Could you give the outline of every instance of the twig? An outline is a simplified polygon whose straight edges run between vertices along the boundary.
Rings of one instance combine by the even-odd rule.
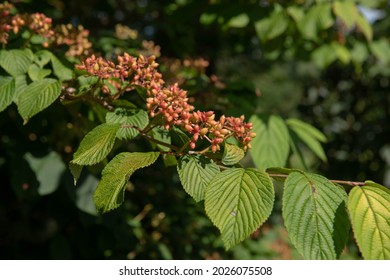
[[[338,180],[328,180],[331,181],[333,183],[344,184],[342,185],[359,186],[363,186],[366,184],[363,182],[350,181]],[[286,178],[289,176],[285,174],[280,174],[268,173],[270,177],[281,178]]]

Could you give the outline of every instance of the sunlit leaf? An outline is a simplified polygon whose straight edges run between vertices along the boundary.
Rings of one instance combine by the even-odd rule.
[[[15,93],[15,80],[13,77],[5,76],[0,76],[0,112],[4,110],[6,108],[12,103]]]

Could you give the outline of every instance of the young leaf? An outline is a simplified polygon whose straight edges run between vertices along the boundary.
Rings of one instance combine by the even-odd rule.
[[[255,116],[251,117],[250,121],[253,125],[253,131],[258,135],[251,141],[252,149],[250,150],[250,154],[257,168],[261,169],[265,169],[269,167],[280,166],[284,166],[288,157],[290,149],[289,146],[289,137],[288,130],[283,119],[275,115],[271,115],[268,119]]]
[[[57,80],[48,78],[42,80],[36,81],[30,84],[19,94],[17,103],[18,107],[18,111],[24,120],[25,125],[31,117],[43,110],[53,103],[59,96],[61,92],[61,83]]]
[[[15,82],[14,78],[10,77],[0,76],[0,112],[7,108],[12,102],[15,94]]]
[[[53,54],[51,56],[51,61],[53,69],[54,74],[62,81],[64,81],[71,80],[73,77],[73,71],[62,64],[60,60]]]
[[[348,215],[346,210],[347,196],[346,192],[340,187],[334,184],[327,179],[319,175],[300,172],[291,172],[285,183],[283,198],[283,219],[292,242],[305,259],[336,259],[340,254],[346,243],[349,230],[349,224]]]
[[[143,110],[137,109],[130,109],[118,108],[113,112],[107,113],[106,118],[106,123],[115,123],[123,125],[127,125],[136,127],[140,129],[144,129],[147,125],[149,121],[147,112]],[[129,127],[121,127],[117,133],[117,138],[124,140],[130,140],[136,137],[140,133],[135,128]]]
[[[362,254],[365,259],[390,259],[390,190],[380,185],[370,181],[366,181],[364,186],[361,187],[357,186],[352,189],[349,194],[348,205],[353,231],[358,245]]]
[[[27,71],[34,58],[33,54],[30,49],[25,49],[23,50],[1,50],[0,53],[0,66],[8,73],[12,76],[16,77],[17,76],[25,74]]]
[[[183,187],[187,193],[193,197],[196,202],[198,202],[204,199],[204,194],[208,183],[212,180],[214,176],[220,172],[219,168],[214,162],[202,155],[185,155],[179,159],[177,167],[178,173]]]
[[[232,144],[226,143],[225,142],[224,149],[224,150],[222,158],[222,163],[225,165],[232,165],[236,164],[243,158],[245,154],[244,150],[237,146]]]
[[[297,119],[288,119],[286,122],[290,129],[295,133],[297,137],[307,145],[321,160],[326,161],[326,156],[320,142],[326,142],[326,138],[324,134],[323,134],[318,130],[314,127],[307,123],[301,121]],[[291,139],[295,140],[295,137],[291,137]],[[297,147],[297,145],[294,146]]]
[[[125,152],[119,154],[106,165],[102,172],[102,177],[98,185],[94,196],[94,200],[97,210],[104,213],[114,209],[120,206],[124,199],[124,193],[126,184],[133,173],[138,169],[143,168],[152,164],[157,160],[159,153],[155,152],[140,153],[136,152],[133,153]]]
[[[74,152],[74,157],[71,163],[79,165],[93,165],[103,160],[113,148],[115,141],[115,137],[120,127],[120,124],[115,124],[103,123],[95,128],[87,134],[81,142],[79,147],[75,153]]]
[[[274,199],[274,190],[272,182],[268,175],[264,172],[254,169],[247,169],[237,168],[226,170],[216,175],[207,186],[205,196],[205,209],[207,214],[213,223],[218,227],[221,232],[226,249],[230,248],[249,236],[255,230],[262,225],[269,216],[272,210]]]

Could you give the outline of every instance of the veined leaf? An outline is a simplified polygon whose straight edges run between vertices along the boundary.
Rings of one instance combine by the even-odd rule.
[[[12,102],[15,94],[15,82],[14,78],[10,77],[0,76],[0,112],[7,108]]]
[[[274,190],[272,182],[268,175],[264,172],[254,169],[247,169],[237,168],[223,171],[215,176],[206,188],[205,199],[205,209],[207,214],[213,223],[218,227],[221,232],[225,247],[228,249],[235,245],[247,237],[265,222],[272,210],[274,199]]]
[[[31,117],[43,110],[53,103],[59,96],[61,92],[61,83],[57,80],[48,78],[37,81],[30,84],[19,94],[17,103],[18,107],[18,111],[24,120],[25,125]]]
[[[357,186],[352,189],[349,194],[348,205],[353,231],[358,245],[362,254],[365,259],[390,259],[390,190],[380,185],[370,181],[366,181],[364,186],[360,187]]]
[[[225,143],[224,148],[224,150],[222,158],[222,163],[225,165],[233,165],[238,163],[245,155],[245,154],[244,150],[237,146],[233,144]]]
[[[13,98],[13,102],[16,104],[18,103],[18,99],[19,95],[23,92],[28,85],[27,80],[27,76],[25,75],[22,75],[15,77],[15,93]]]
[[[144,129],[147,125],[149,121],[147,112],[143,110],[137,109],[130,109],[118,108],[113,112],[107,113],[106,118],[106,123],[115,123],[123,125],[127,125],[136,127],[140,129]],[[130,127],[121,127],[117,133],[117,138],[124,140],[130,140],[136,137],[139,133],[137,129]]]
[[[257,168],[261,169],[265,169],[269,167],[280,166],[284,166],[288,157],[290,149],[289,146],[289,135],[287,127],[283,119],[276,115],[272,115],[267,119],[256,116],[252,116],[249,121],[253,124],[253,132],[255,132],[257,136],[251,141],[252,149],[250,150],[250,154]]]
[[[45,50],[43,50],[36,52],[34,55],[34,62],[41,68],[42,68],[47,64],[49,63],[53,54],[49,51]]]
[[[178,173],[183,187],[187,193],[193,197],[196,202],[198,202],[204,199],[204,194],[207,186],[214,176],[220,172],[219,168],[214,162],[202,155],[185,155],[179,159],[177,167]]]
[[[292,242],[300,253],[307,259],[336,259],[340,254],[346,243],[349,229],[349,224],[348,215],[346,209],[347,199],[347,195],[344,189],[337,185],[335,185],[327,179],[319,175],[300,172],[292,172],[288,177],[285,183],[283,198],[283,219]]]
[[[102,177],[98,185],[94,196],[94,200],[97,210],[104,213],[119,207],[123,203],[125,187],[131,175],[138,169],[143,168],[152,164],[157,160],[159,153],[157,152],[139,153],[137,152],[133,153],[125,152],[119,154],[106,165],[102,172]]]
[[[320,142],[326,142],[326,138],[324,134],[323,134],[318,130],[314,127],[307,123],[301,121],[297,119],[288,119],[286,122],[291,129],[297,135],[299,139],[309,147],[321,160],[326,161],[326,156]],[[294,136],[290,138],[295,140]]]
[[[120,124],[113,124],[105,123],[96,127],[91,131],[87,134],[81,142],[79,147],[77,151],[75,152],[74,157],[71,163],[79,165],[92,165],[97,163],[103,160],[113,148],[115,141],[115,137],[120,127]]]
[[[1,50],[0,53],[0,66],[8,73],[12,76],[14,77],[25,74],[27,71],[34,58],[33,54],[30,49],[26,49],[22,50]]]
[[[40,80],[51,74],[51,70],[49,69],[41,69],[38,65],[33,63],[34,64],[31,64],[28,70],[28,74],[32,81],[35,81]]]
[[[73,71],[62,64],[62,63],[53,53],[51,56],[51,61],[53,69],[54,74],[62,81],[64,81],[71,80],[73,77]]]
[[[169,131],[166,130],[161,127],[157,126],[158,127],[154,127],[151,131],[150,134],[152,134],[153,138],[161,142],[165,143],[169,145],[171,144],[171,137]],[[166,146],[158,144],[155,144],[158,148],[161,151],[170,151],[170,148]],[[153,144],[154,146],[154,143],[152,143]]]

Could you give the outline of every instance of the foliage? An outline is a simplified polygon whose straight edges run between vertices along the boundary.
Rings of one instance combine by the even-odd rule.
[[[143,42],[143,48],[126,45],[124,38],[137,38],[132,29],[122,27],[117,29],[116,37],[103,37],[94,51],[86,30],[81,26],[61,25],[52,27],[52,19],[40,13],[19,14],[12,5],[5,3],[0,5],[1,23],[0,36],[3,48],[0,53],[0,109],[16,120],[14,106],[26,125],[19,130],[27,133],[32,122],[43,114],[49,117],[61,109],[62,114],[51,123],[58,135],[54,140],[68,133],[68,129],[77,128],[61,144],[66,153],[63,157],[80,189],[78,199],[87,199],[89,205],[75,201],[77,206],[89,214],[106,213],[119,207],[127,209],[125,194],[133,188],[129,180],[144,170],[164,176],[164,171],[176,166],[178,177],[185,191],[197,202],[203,201],[205,213],[220,232],[225,248],[230,249],[250,236],[269,218],[275,205],[276,181],[284,181],[282,215],[290,240],[300,254],[307,259],[338,259],[348,240],[350,224],[361,253],[367,259],[389,259],[390,203],[389,189],[371,181],[359,182],[332,180],[307,171],[314,160],[308,160],[307,154],[325,162],[327,158],[322,144],[327,142],[326,135],[307,122],[275,112],[265,110],[250,101],[254,96],[240,96],[236,91],[248,92],[251,87],[242,83],[226,83],[216,76],[205,72],[208,61],[188,59],[178,63],[167,60],[159,67],[156,61],[161,52],[154,44]],[[371,56],[376,62],[369,66],[371,76],[375,74],[382,63],[388,65],[388,41],[375,37],[372,28],[354,1],[315,2],[303,5],[289,3],[285,5],[268,3],[260,13],[254,1],[243,2],[234,10],[223,1],[214,1],[200,14],[199,21],[204,26],[214,26],[222,34],[251,26],[261,45],[266,61],[309,60],[321,70],[335,65],[350,65],[355,73],[361,73],[363,65]],[[64,162],[60,161],[54,141],[44,149],[49,155],[41,160],[30,154],[24,159],[35,174],[41,195],[56,191],[51,184],[58,184]],[[136,237],[141,240],[139,220],[149,211],[147,205],[138,216],[128,219]],[[31,184],[15,182],[16,194],[23,197]],[[194,2],[182,3],[166,7],[170,12],[191,7]],[[48,170],[53,163],[53,182],[46,183],[41,170]],[[173,257],[163,243],[158,243],[160,254],[166,258]],[[198,93],[203,90],[211,92],[204,103]],[[153,185],[158,180],[154,176],[148,184],[140,180],[139,184]],[[88,175],[82,175],[83,166],[87,168]],[[39,135],[38,131],[27,136],[33,138]],[[98,180],[92,175],[100,173],[102,177]],[[242,112],[250,118],[247,123]],[[164,219],[157,215],[157,223]]]

